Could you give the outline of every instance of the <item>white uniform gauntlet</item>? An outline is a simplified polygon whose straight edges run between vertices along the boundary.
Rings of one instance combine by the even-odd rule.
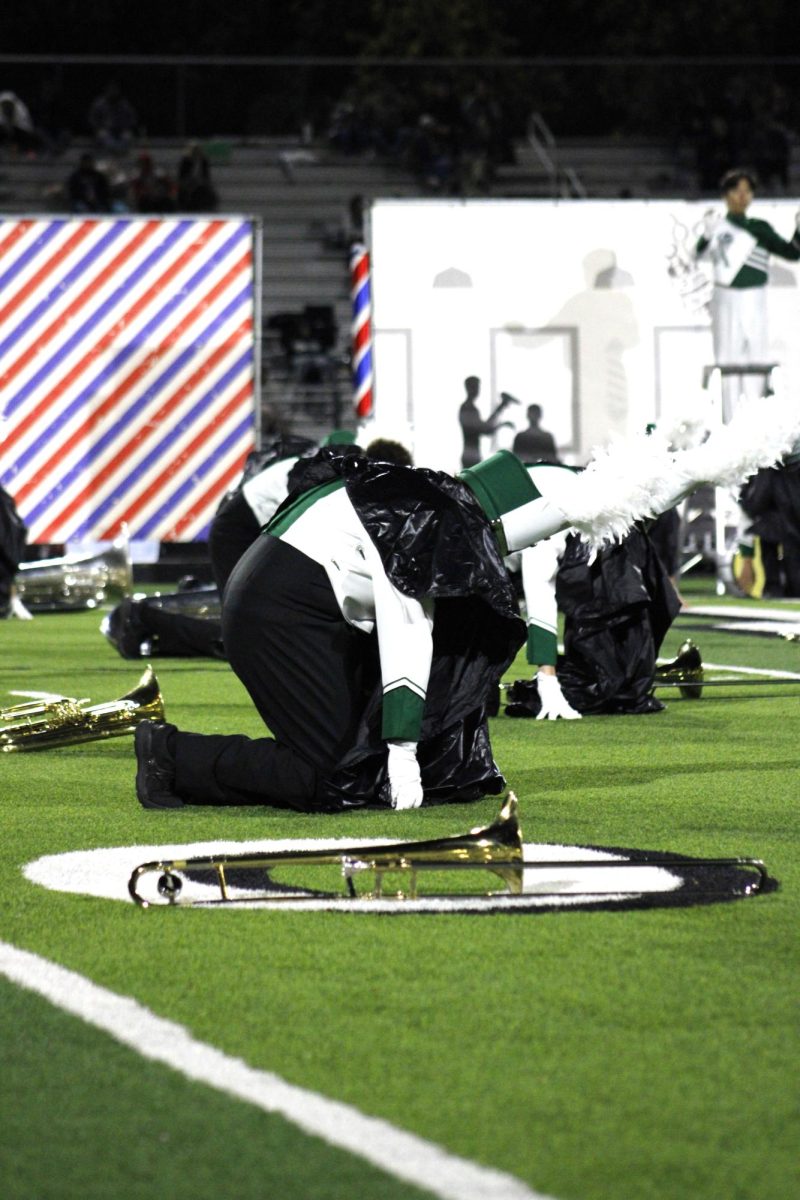
[[[582,715],[571,707],[563,695],[559,681],[555,675],[543,674],[541,671],[537,673],[536,680],[538,690],[541,701],[541,709],[537,716],[537,720],[547,719],[554,720],[560,717],[567,720],[580,719]]]
[[[390,788],[391,806],[397,810],[417,808],[423,803],[423,793],[419,767],[416,756],[417,743],[405,741],[389,741],[388,746],[388,773]]]

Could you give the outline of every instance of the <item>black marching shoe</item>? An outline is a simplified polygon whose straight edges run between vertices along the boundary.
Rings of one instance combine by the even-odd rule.
[[[134,741],[137,760],[136,793],[140,804],[146,808],[182,808],[185,804],[174,791],[175,777],[175,762],[167,747],[168,735],[177,729],[172,724],[149,721],[141,721],[135,728]]]

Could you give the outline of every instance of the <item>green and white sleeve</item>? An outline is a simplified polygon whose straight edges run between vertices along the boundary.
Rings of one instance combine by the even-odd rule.
[[[419,738],[432,660],[433,601],[420,602],[398,591],[387,577],[376,549],[372,546],[369,565],[371,569],[383,691],[382,735],[384,739],[417,742]]]
[[[526,653],[527,662],[532,665],[543,666],[556,666],[558,646],[557,641],[557,608],[555,592],[555,580],[558,564],[558,556],[563,547],[563,538],[556,537],[550,540],[540,542],[522,551],[522,579],[526,606],[528,631]]]

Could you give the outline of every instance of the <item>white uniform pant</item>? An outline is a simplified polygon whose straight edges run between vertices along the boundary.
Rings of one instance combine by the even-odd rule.
[[[734,288],[715,285],[711,302],[712,332],[715,362],[720,365],[743,365],[766,362],[768,353],[767,324],[767,287]],[[761,374],[726,375],[722,379],[722,420],[728,423],[742,395],[749,399],[763,396],[765,387],[765,379]]]

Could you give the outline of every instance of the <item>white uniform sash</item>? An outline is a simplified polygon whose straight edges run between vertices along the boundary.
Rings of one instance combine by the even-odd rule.
[[[745,230],[726,219],[722,219],[715,228],[709,243],[708,253],[713,265],[714,282],[723,285],[730,285],[757,244],[757,239]]]

